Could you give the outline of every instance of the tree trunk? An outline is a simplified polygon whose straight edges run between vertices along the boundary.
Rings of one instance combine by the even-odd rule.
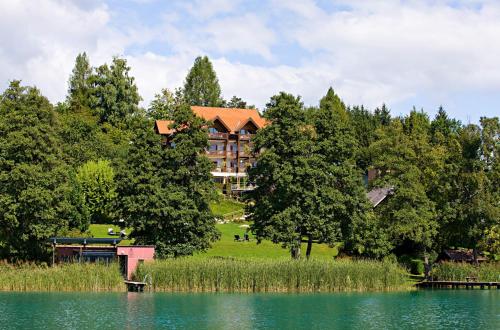
[[[424,272],[425,280],[430,280],[430,270],[429,258],[427,253],[424,249]]]
[[[476,265],[477,267],[478,263],[478,252],[476,247],[474,247],[473,250],[473,259],[474,265]]]
[[[291,248],[291,257],[294,259],[300,259],[301,253],[301,239],[300,239],[293,243],[293,244]]]
[[[306,258],[309,259],[311,252],[312,248],[312,244],[313,240],[312,241],[312,236],[309,236],[308,242],[307,243]]]

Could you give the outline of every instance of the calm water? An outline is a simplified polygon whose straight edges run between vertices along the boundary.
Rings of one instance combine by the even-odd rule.
[[[208,294],[116,293],[0,293],[0,329],[135,329],[139,328],[222,329],[365,329],[500,329],[500,290],[444,291],[423,291],[404,293],[336,294]]]

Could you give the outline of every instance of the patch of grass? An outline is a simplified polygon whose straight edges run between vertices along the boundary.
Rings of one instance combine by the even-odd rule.
[[[433,279],[447,281],[466,281],[466,277],[476,277],[478,281],[500,281],[500,262],[483,263],[476,266],[471,264],[465,263],[444,262],[433,266],[432,273]]]
[[[288,249],[283,249],[280,244],[275,244],[269,241],[264,241],[258,244],[254,236],[250,234],[250,242],[240,242],[234,241],[234,235],[239,235],[242,239],[246,229],[241,225],[249,225],[249,223],[227,223],[225,224],[217,224],[216,227],[221,233],[221,239],[213,244],[213,246],[206,252],[196,254],[195,256],[200,258],[215,257],[213,256],[224,257],[249,258],[269,258],[273,259],[290,257],[290,253]],[[318,259],[331,259],[337,255],[338,251],[337,247],[330,248],[327,244],[313,244],[311,256]],[[302,245],[303,254],[305,254],[306,244]]]
[[[115,233],[119,233],[121,229],[120,228],[120,227],[116,225],[104,224],[91,224],[89,227],[89,231],[92,235],[93,237],[98,238],[119,238],[119,236],[114,236],[108,235],[108,228],[113,228],[113,229]],[[126,239],[121,241],[118,245],[129,245],[133,244],[134,240],[128,239]],[[125,231],[128,235],[129,234],[131,233],[131,229],[126,227]]]
[[[210,204],[210,208],[213,214],[217,217],[223,217],[228,214],[239,213],[244,214],[244,210],[245,204],[237,201],[233,199],[224,197],[219,197],[218,201],[212,201]]]
[[[119,269],[118,265],[114,263],[109,265],[94,263],[69,263],[49,267],[45,265],[24,264],[18,265],[0,264],[0,291],[124,291],[125,287]]]
[[[136,278],[143,278],[146,274],[150,274],[152,278],[152,290],[157,291],[216,292],[322,292],[345,291],[376,291],[410,289],[404,269],[395,263],[391,262],[360,260],[319,260],[315,259],[307,260],[276,259],[272,260],[255,258],[249,259],[207,258],[203,259],[187,257],[175,259],[159,260],[141,265],[137,272]]]

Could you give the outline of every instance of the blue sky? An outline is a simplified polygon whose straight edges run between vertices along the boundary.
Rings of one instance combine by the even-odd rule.
[[[386,103],[394,115],[408,113],[413,107],[422,108],[433,115],[441,104],[449,114],[465,122],[477,122],[480,116],[500,116],[500,1],[433,1],[389,0],[385,1],[339,0],[242,1],[232,0],[161,1],[157,0],[38,0],[35,7],[32,2],[12,0],[0,2],[0,88],[4,89],[10,79],[21,79],[27,84],[37,85],[52,102],[63,100],[67,89],[67,81],[77,54],[86,50],[94,66],[109,62],[113,55],[125,56],[131,67],[145,106],[161,88],[173,89],[180,86],[195,57],[207,54],[215,66],[225,99],[237,95],[260,108],[264,107],[270,96],[282,90],[303,96],[305,105],[316,105],[330,85],[350,105],[363,104],[371,109]]]

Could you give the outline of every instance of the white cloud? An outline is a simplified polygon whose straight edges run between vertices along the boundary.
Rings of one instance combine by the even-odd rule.
[[[272,56],[270,48],[276,39],[272,30],[268,28],[259,16],[252,14],[244,14],[246,15],[215,20],[209,23],[205,30],[210,36],[206,44],[207,48],[213,47],[213,49],[223,53],[235,52],[251,54],[257,54],[267,59],[271,59]]]
[[[329,86],[333,86],[348,104],[364,104],[374,108],[384,102],[395,105],[424,96],[440,104],[456,93],[482,93],[500,90],[500,3],[493,1],[453,1],[453,8],[448,1],[333,1],[334,10],[321,7],[314,0],[294,1],[276,1],[252,7],[241,1],[215,0],[180,2],[159,15],[163,20],[155,22],[135,18],[126,26],[112,24],[113,17],[125,13],[98,1],[39,0],[36,7],[28,2],[12,0],[0,2],[0,88],[4,89],[9,79],[23,79],[25,83],[37,85],[54,103],[65,98],[68,78],[78,52],[87,51],[94,66],[110,61],[113,55],[124,55],[128,60],[145,104],[163,87],[174,88],[182,85],[183,80],[196,55],[210,55],[226,98],[237,95],[262,108],[270,96],[282,90],[302,95],[306,104],[316,104]],[[168,54],[158,50],[155,46],[168,49]],[[160,1],[149,5],[161,8]],[[130,46],[135,51],[127,52]],[[152,44],[156,50],[148,49]]]

